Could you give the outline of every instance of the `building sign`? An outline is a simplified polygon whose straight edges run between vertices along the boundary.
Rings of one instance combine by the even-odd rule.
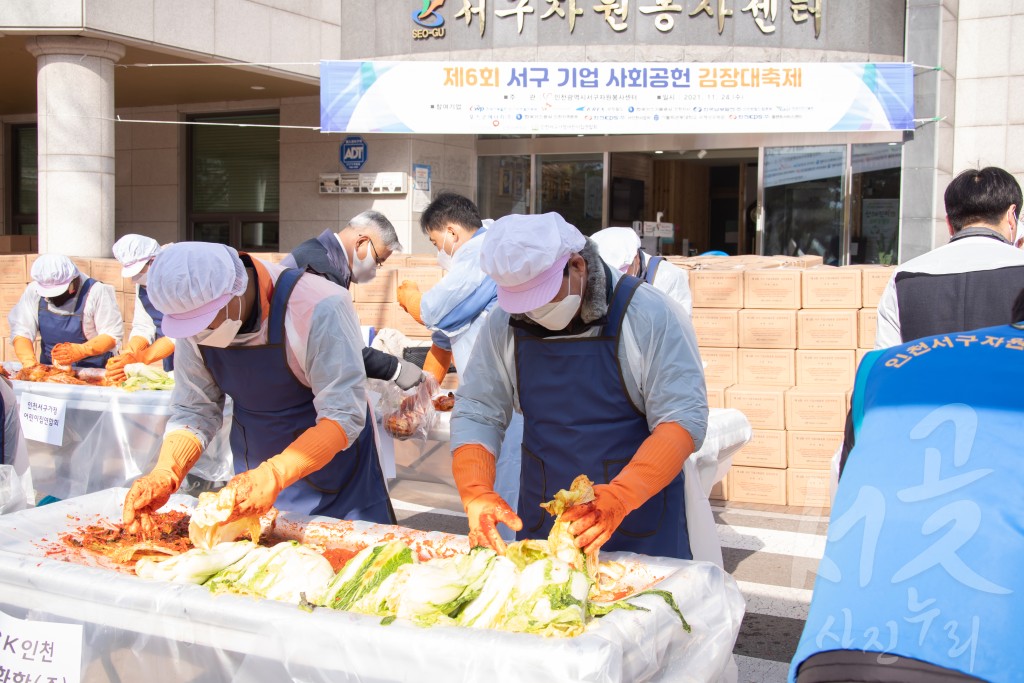
[[[562,23],[571,35],[579,22],[601,22],[613,33],[625,33],[631,28],[638,31],[646,24],[652,25],[661,34],[671,34],[678,21],[714,21],[720,36],[729,22],[741,20],[751,21],[763,35],[773,35],[787,17],[795,26],[807,26],[817,40],[821,32],[823,12],[823,0],[633,0],[551,0],[461,0],[461,6],[457,0],[452,5],[454,24],[464,30],[475,30],[483,37],[488,26],[496,22],[514,22],[517,33],[521,34],[527,22]],[[443,38],[445,34],[443,11],[446,0],[414,0],[416,8],[412,13],[414,39]]]
[[[721,65],[704,63],[556,62],[503,62],[413,61],[399,62],[321,61],[321,128],[322,132],[453,134],[649,134],[830,132],[909,130],[913,128],[913,65],[903,63],[737,63]]]
[[[340,159],[345,168],[353,171],[361,169],[367,158],[367,146],[363,138],[358,136],[350,136],[345,138],[340,149]]]

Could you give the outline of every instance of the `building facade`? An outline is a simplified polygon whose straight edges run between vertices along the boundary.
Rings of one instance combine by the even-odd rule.
[[[587,232],[640,220],[673,224],[657,246],[666,253],[820,253],[831,263],[903,261],[946,242],[942,192],[957,170],[997,164],[1024,180],[1020,149],[1024,134],[1024,81],[1024,53],[1012,49],[1010,37],[1024,28],[1021,0],[983,2],[872,0],[425,0],[53,0],[0,5],[0,106],[3,210],[0,220],[3,235],[38,234],[39,250],[93,257],[107,256],[117,235],[141,232],[164,242],[194,239],[221,241],[252,251],[284,251],[368,208],[389,216],[409,252],[431,250],[418,228],[418,211],[437,190],[450,189],[473,197],[487,216],[556,210]],[[724,69],[742,64],[914,63],[914,130],[738,133],[576,134],[564,128],[530,134],[350,134],[320,132],[320,60],[479,62],[583,62],[678,63]],[[815,173],[786,173],[795,166],[816,167]]]

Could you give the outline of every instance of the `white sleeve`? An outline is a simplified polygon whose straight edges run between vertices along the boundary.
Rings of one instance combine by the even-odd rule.
[[[495,458],[499,454],[505,431],[514,410],[514,356],[510,351],[512,337],[508,314],[495,307],[489,316],[475,343],[466,371],[460,373],[460,383],[450,425],[450,445],[453,451],[462,445],[477,444],[484,446]]]
[[[688,271],[662,260],[655,275],[654,286],[682,306],[688,316],[692,316],[692,298],[688,282]]]
[[[895,285],[895,273],[887,284],[879,301],[877,312],[877,318],[876,335],[874,349],[882,349],[903,344],[899,320],[898,302]]]
[[[107,334],[116,340],[115,351],[119,350],[122,345],[124,330],[124,324],[117,301],[116,293],[113,287],[104,283],[96,282],[91,288],[86,304],[84,314],[86,318],[83,324],[83,330],[89,339],[102,334]]]
[[[220,429],[223,422],[224,394],[205,365],[197,345],[193,338],[175,340],[175,382],[171,397],[171,416],[165,428],[165,435],[175,430],[186,429],[195,435],[200,441],[205,449]]]
[[[18,336],[34,341],[39,333],[38,312],[38,307],[40,299],[33,284],[29,284],[25,289],[16,305],[11,310],[8,315],[8,319],[11,333],[11,339]]]
[[[156,339],[156,328],[155,323],[143,305],[138,293],[140,291],[136,285],[136,294],[134,300],[134,307],[131,332],[129,337],[144,337],[150,344]]]
[[[337,423],[344,431],[351,445],[364,429],[367,407],[365,388],[366,377],[362,354],[363,344],[359,325],[352,303],[340,294],[323,299],[315,306],[308,336],[303,369],[314,396],[314,403],[318,419],[329,419]]]

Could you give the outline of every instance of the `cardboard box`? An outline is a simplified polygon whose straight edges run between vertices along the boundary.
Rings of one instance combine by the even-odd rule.
[[[803,268],[767,268],[744,271],[744,307],[748,309],[801,309],[801,275]]]
[[[133,319],[136,299],[136,294],[133,292],[123,292],[117,294],[120,301],[122,317],[125,323],[132,323]]]
[[[438,262],[435,254],[418,254],[404,256],[404,260],[402,267],[416,268],[425,267],[438,267]],[[395,257],[390,257],[389,261]]]
[[[728,387],[723,385],[707,385],[706,390],[708,406],[710,408],[725,408],[725,392]]]
[[[709,494],[709,500],[722,501],[728,501],[728,474],[722,480],[714,484]]]
[[[394,324],[392,319],[393,313],[393,308],[397,304],[387,303],[355,303],[353,304],[361,325],[373,327],[377,329],[389,328],[393,328]]]
[[[858,310],[861,306],[862,283],[860,269],[852,268],[839,268],[831,266],[820,266],[804,270],[802,278],[802,308],[827,309],[849,308]]]
[[[392,307],[391,317],[390,318],[392,327],[408,337],[419,338],[429,338],[431,334],[430,330],[418,322],[396,302],[389,304],[380,304]]]
[[[795,358],[793,350],[779,349],[747,349],[741,348],[738,352],[738,380],[740,384],[753,385],[791,387],[795,385]]]
[[[729,495],[731,501],[777,505],[786,505],[786,470],[756,467],[734,466],[729,471]]]
[[[803,268],[810,268],[820,266],[823,264],[823,257],[818,255],[804,255],[796,257],[789,257]]]
[[[797,312],[797,348],[804,349],[837,350],[858,348],[857,319],[860,310],[812,309],[804,309]]]
[[[744,307],[743,270],[738,269],[722,270],[703,269],[689,272],[689,283],[694,307],[738,309]]]
[[[875,342],[877,326],[877,308],[861,308],[858,314],[858,348],[873,348]]]
[[[459,384],[459,377],[457,372],[449,371],[440,385],[440,389],[447,391],[457,391]]]
[[[737,384],[727,388],[725,392],[725,407],[737,409],[744,413],[753,428],[758,429],[781,430],[786,429],[785,412],[785,389],[781,387]]]
[[[70,257],[73,262],[81,273],[86,277],[91,277],[91,263],[90,259],[75,257]]]
[[[733,455],[732,466],[751,466],[783,469],[787,468],[787,445],[786,432],[781,430],[769,430],[753,429],[751,440]]]
[[[890,266],[869,265],[861,266],[862,290],[862,308],[876,308],[885,289],[895,272],[895,268]]]
[[[798,386],[785,391],[785,428],[789,430],[808,431],[824,431],[829,432],[844,431],[848,409],[847,388],[831,389]]]
[[[26,286],[33,286],[22,284],[0,284],[0,315],[6,317],[13,307],[17,304],[26,288]]]
[[[25,255],[0,255],[0,284],[23,284],[27,283],[29,279],[26,267],[26,259]]]
[[[786,483],[788,504],[792,506],[800,506],[829,508],[831,504],[830,495],[830,472],[819,470],[796,469],[792,468],[786,471],[787,479]]]
[[[2,352],[2,359],[5,361],[17,361],[18,359],[8,333],[8,335],[3,336],[2,345],[3,349]]]
[[[856,363],[858,368],[865,355],[866,355],[875,349],[859,348],[856,351]]]
[[[836,432],[786,431],[788,462],[789,467],[819,470],[830,470],[833,456],[843,443],[844,435],[842,431]]]
[[[115,290],[119,292],[123,291],[123,283],[124,279],[121,274],[122,266],[116,259],[89,259],[90,277],[100,282],[111,285]]]
[[[743,309],[738,312],[739,338],[739,346],[749,348],[774,349],[793,349],[797,347],[797,310],[777,310]]]
[[[395,268],[380,268],[373,280],[368,283],[362,284],[352,283],[349,288],[354,302],[363,303],[391,303],[397,301],[397,275],[399,270]]]
[[[854,350],[821,350],[800,349],[796,351],[796,385],[847,389],[853,386],[856,367],[856,359]]]
[[[37,240],[37,236],[31,235],[0,235],[0,254],[21,254],[34,253],[38,251]]]
[[[0,339],[9,338],[10,336],[10,325],[6,313],[2,313],[4,314],[0,314]]]
[[[738,327],[738,310],[733,309],[699,308],[693,308],[692,321],[699,347],[735,348],[739,346]]]
[[[702,361],[707,364],[704,368],[705,383],[710,385],[727,386],[737,383],[737,348],[724,348],[704,347],[699,349]]]
[[[435,265],[432,267],[405,267],[397,269],[396,282],[398,287],[406,280],[414,282],[418,285],[421,292],[426,292],[439,282],[444,273],[443,269]],[[397,297],[393,300],[397,301]]]

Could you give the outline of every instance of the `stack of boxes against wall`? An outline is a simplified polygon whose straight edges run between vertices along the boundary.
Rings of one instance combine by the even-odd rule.
[[[749,418],[753,429],[753,440],[736,454],[728,477],[712,493],[713,498],[751,503],[824,507],[829,505],[829,472],[831,457],[841,443],[856,368],[862,356],[874,347],[876,306],[893,269],[879,266],[828,267],[815,257],[719,257],[715,259],[671,259],[678,265],[692,269],[689,274],[694,306],[693,321],[703,359],[710,407],[737,408]]]

